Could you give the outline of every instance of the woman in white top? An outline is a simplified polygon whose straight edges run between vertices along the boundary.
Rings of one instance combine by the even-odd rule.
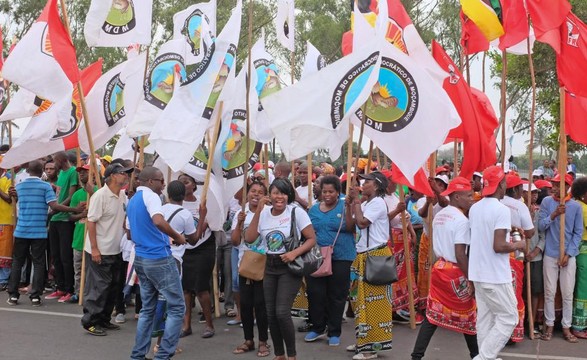
[[[191,324],[192,302],[192,294],[195,293],[201,306],[206,325],[201,336],[203,338],[209,338],[213,336],[215,332],[212,320],[212,302],[210,294],[210,280],[212,277],[216,254],[216,245],[214,237],[205,220],[206,212],[205,208],[201,209],[199,200],[196,198],[195,193],[197,187],[195,179],[189,175],[185,174],[181,174],[177,179],[185,185],[186,193],[182,206],[191,212],[197,227],[202,226],[203,230],[201,236],[194,245],[187,244],[183,259],[183,272],[182,283],[186,308],[186,312],[180,337],[188,336],[192,334]]]
[[[268,336],[268,325],[266,308],[263,289],[263,280],[257,281],[252,280],[239,275],[238,279],[240,298],[240,308],[242,325],[244,333],[245,342],[236,348],[232,353],[239,354],[244,353],[255,349],[254,338],[254,323],[256,322],[259,334],[259,346],[257,354],[260,358],[270,355],[267,344]],[[245,251],[253,251],[265,253],[266,249],[260,247],[261,238],[259,236],[252,244],[242,240],[243,231],[248,228],[259,206],[260,200],[267,195],[267,189],[263,183],[255,180],[248,188],[247,197],[247,203],[245,206],[245,212],[238,210],[234,216],[237,221],[233,221],[231,238],[233,246],[238,249],[238,264],[239,266]]]
[[[246,242],[251,243],[261,236],[260,246],[267,249],[267,261],[263,283],[266,306],[270,330],[274,348],[275,360],[286,360],[285,352],[287,347],[287,359],[292,360],[296,359],[295,336],[295,331],[290,311],[297,292],[301,285],[302,277],[294,275],[288,271],[287,264],[299,256],[309,251],[316,243],[315,233],[308,215],[303,209],[290,205],[295,199],[295,191],[289,180],[278,178],[271,185],[269,189],[270,197],[263,197],[260,202],[245,235]],[[295,212],[295,231],[306,240],[299,247],[291,251],[287,251],[285,242],[290,234],[294,210]],[[271,203],[271,208],[263,205]]]
[[[355,326],[356,344],[349,346],[347,350],[356,352],[352,359],[359,360],[377,358],[377,352],[384,350],[392,350],[392,284],[377,286],[366,283],[363,279],[365,271],[365,265],[368,255],[379,256],[391,256],[391,251],[387,244],[390,236],[388,210],[384,198],[388,182],[386,176],[378,171],[358,176],[365,180],[362,189],[362,198],[358,198],[356,188],[351,191],[346,200],[347,211],[352,211],[357,225],[360,230],[360,236],[357,246],[357,256],[351,268],[354,279],[352,283],[350,292],[352,307],[355,311]]]

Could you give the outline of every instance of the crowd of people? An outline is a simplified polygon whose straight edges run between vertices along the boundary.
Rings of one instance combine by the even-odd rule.
[[[331,165],[281,161],[264,170],[260,164],[250,170],[245,194],[240,190],[230,201],[223,230],[211,231],[207,220],[218,215],[209,213],[195,178],[184,172],[174,181],[153,166],[137,167],[132,161],[104,156],[95,169],[87,158],[78,159],[76,154],[62,152],[9,169],[0,169],[0,285],[7,293],[7,304],[17,306],[26,293],[33,307],[52,300],[62,303],[83,303],[82,329],[95,336],[104,336],[127,321],[126,310],[131,303],[135,306],[136,336],[130,359],[144,359],[152,350],[156,359],[167,359],[180,352],[179,339],[192,335],[192,313],[201,310],[202,338],[214,337],[215,299],[223,302],[229,325],[242,325],[244,342],[234,347],[234,355],[255,351],[259,358],[274,354],[274,360],[296,359],[296,329],[291,316],[303,318],[304,342],[315,342],[325,337],[329,346],[340,346],[344,316],[355,319],[355,343],[346,346],[356,360],[377,358],[379,352],[393,349],[393,323],[416,322],[420,327],[411,358],[422,359],[437,326],[464,334],[471,359],[495,359],[508,342],[521,342],[529,333],[548,342],[553,336],[555,323],[561,322],[563,339],[572,344],[587,338],[587,178],[578,176],[570,155],[566,173],[559,174],[549,161],[532,173],[532,179],[521,178],[511,166],[508,174],[499,166],[492,166],[468,178],[454,176],[450,164],[439,166],[427,182],[432,193],[398,184],[393,172],[368,159],[357,159],[351,175]],[[305,277],[290,271],[291,263],[318,245],[331,268]],[[377,282],[369,272],[375,258],[394,258],[394,268],[379,268],[398,274],[395,280]],[[291,248],[292,237],[302,239],[299,247]],[[96,173],[103,180],[103,187],[96,186]],[[219,293],[214,292],[213,282],[219,281]],[[528,315],[532,315],[534,328],[529,327]],[[524,293],[529,282],[531,294]],[[565,214],[562,232],[560,217]],[[560,199],[561,183],[565,197]]]

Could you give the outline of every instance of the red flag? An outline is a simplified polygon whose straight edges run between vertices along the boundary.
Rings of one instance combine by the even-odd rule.
[[[489,48],[489,42],[483,34],[479,29],[476,24],[466,17],[466,16],[461,9],[460,16],[462,26],[461,43],[465,55],[470,55],[475,54],[479,52],[486,52]]]
[[[481,171],[488,166],[495,162],[495,148],[490,148],[490,142],[484,129],[482,123],[484,119],[477,109],[477,100],[473,97],[470,86],[466,82],[457,67],[444,50],[436,41],[432,41],[432,53],[434,58],[441,67],[451,75],[445,81],[443,87],[449,96],[462,119],[462,123],[455,129],[451,130],[448,137],[459,138],[463,139],[464,147],[464,157],[462,166],[459,175],[466,178],[471,178],[475,171]],[[493,154],[493,158],[488,155]]]
[[[561,41],[560,46],[561,50],[557,57],[557,72],[560,85],[578,96],[587,97],[587,25],[570,11],[565,21],[560,28]]]
[[[474,99],[475,110],[480,118],[480,123],[482,127],[484,136],[484,142],[486,145],[485,150],[483,153],[483,162],[486,167],[496,163],[496,140],[494,135],[499,123],[497,116],[489,99],[485,93],[475,88],[471,87],[471,93]]]
[[[69,33],[62,22],[57,8],[58,4],[57,0],[49,0],[39,19],[47,22],[49,30],[49,38],[55,59],[60,65],[66,75],[72,83],[78,82],[80,78],[79,70],[77,63],[76,52]]]
[[[566,132],[575,142],[587,145],[587,97],[580,97],[565,90],[565,126]]]
[[[393,162],[392,167],[392,180],[398,184],[407,186],[427,196],[433,197],[435,195],[428,181],[428,177],[426,173],[422,167],[414,176],[414,184],[410,183],[398,167]]]
[[[342,45],[341,43],[342,53],[344,57],[352,52],[353,44],[353,32],[350,30],[342,34]]]
[[[499,48],[503,50],[519,43],[529,37],[529,26],[527,12],[523,0],[501,0],[502,12],[502,24],[504,28],[505,34],[499,38]]]
[[[557,54],[560,53],[560,46],[561,40],[559,28],[565,20],[567,15],[571,10],[571,6],[568,0],[527,0],[528,9],[537,40],[541,42],[549,44],[553,48]]]

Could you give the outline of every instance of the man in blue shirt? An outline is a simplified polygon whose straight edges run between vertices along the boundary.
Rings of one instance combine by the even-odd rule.
[[[546,327],[542,339],[551,340],[555,320],[554,299],[557,288],[557,282],[560,281],[563,304],[563,315],[562,319],[563,335],[568,342],[577,343],[577,339],[571,332],[573,304],[573,295],[575,283],[576,265],[575,257],[579,254],[579,250],[583,229],[583,218],[581,206],[575,201],[569,197],[565,199],[565,205],[560,205],[560,175],[556,175],[552,182],[553,187],[552,196],[546,197],[541,204],[538,217],[538,230],[545,232],[545,245],[543,261],[544,287],[545,300],[544,313]],[[560,256],[560,214],[565,214],[565,223],[564,254]],[[569,174],[565,174],[565,195],[573,182],[573,177]]]
[[[141,184],[127,205],[127,215],[130,233],[129,237],[135,244],[135,254],[134,266],[139,279],[142,308],[138,321],[135,342],[130,359],[144,359],[150,348],[151,338],[158,295],[164,296],[167,302],[167,316],[163,338],[154,359],[167,359],[174,355],[177,345],[185,311],[185,305],[180,277],[176,262],[171,253],[170,242],[170,236],[178,246],[186,243],[184,236],[173,230],[163,216],[162,204],[159,197],[165,184],[162,172],[155,167],[146,167],[140,172],[139,179]]]
[[[30,298],[33,306],[41,306],[40,296],[43,292],[45,273],[45,253],[47,246],[47,216],[49,206],[53,211],[66,212],[82,212],[85,205],[75,208],[68,207],[57,203],[56,195],[51,186],[40,179],[43,173],[43,164],[39,161],[31,161],[29,165],[27,171],[30,176],[10,190],[12,196],[18,197],[18,204],[19,216],[14,234],[15,240],[13,254],[13,262],[7,291],[9,295],[7,303],[11,305],[16,305],[19,298],[18,286],[20,282],[22,268],[25,260],[30,251],[34,268],[32,287]]]

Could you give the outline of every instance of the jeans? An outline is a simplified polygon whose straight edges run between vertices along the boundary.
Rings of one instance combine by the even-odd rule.
[[[7,284],[10,276],[11,270],[10,266],[6,268],[0,268],[0,285]]]
[[[219,275],[222,274],[222,282],[219,281],[219,291],[224,293],[225,298],[224,309],[230,309],[234,308],[234,301],[232,293],[232,274],[231,267],[232,245],[233,244],[229,243],[224,245],[218,246],[216,250],[217,260],[217,270]],[[226,236],[224,232],[220,231],[215,232],[215,236]]]
[[[480,360],[494,360],[509,340],[515,327],[518,323],[517,302],[512,283],[500,284],[494,284],[478,282],[474,282],[476,299],[478,312],[477,323],[477,335],[479,350],[479,354],[473,359]]]
[[[437,328],[437,326],[430,323],[426,317],[420,328],[413,351],[411,355],[412,360],[419,360],[423,358],[428,345]],[[477,336],[475,335],[463,334],[472,359],[478,355],[479,351],[477,341]]]
[[[178,342],[185,311],[185,303],[180,278],[175,259],[170,254],[168,257],[159,259],[147,259],[136,255],[134,263],[136,272],[139,279],[142,307],[137,325],[135,343],[130,359],[143,360],[150,349],[151,341],[151,332],[153,328],[156,307],[159,294],[163,295],[167,301],[167,315],[163,337],[158,351],[154,359],[167,359],[174,355]]]
[[[73,253],[74,275],[74,293],[79,295],[81,279],[81,274],[82,258],[84,251],[80,251],[73,249]]]
[[[310,276],[306,277],[309,306],[309,317],[313,326],[311,331],[322,334],[328,326],[328,337],[335,336],[340,338],[341,332],[341,326],[342,318],[345,307],[350,285],[350,267],[353,261],[340,261],[332,260],[332,275],[318,278]]]
[[[567,266],[561,268],[557,263],[558,259],[544,255],[543,260],[544,292],[545,299],[544,310],[545,325],[550,326],[554,326],[555,314],[554,302],[557,289],[557,280],[560,281],[560,286],[562,298],[562,319],[561,323],[563,328],[570,328],[572,324],[573,302],[573,298],[576,276],[576,257],[569,257]]]
[[[18,287],[21,280],[21,271],[26,258],[30,251],[34,267],[32,287],[30,295],[30,298],[38,298],[43,294],[45,273],[45,252],[47,245],[47,239],[28,239],[15,237],[13,252],[13,258],[12,267],[7,290],[11,296],[19,297]]]
[[[84,251],[86,272],[85,277],[86,281],[84,289],[83,308],[84,315],[81,320],[82,326],[87,327],[106,323],[110,323],[111,315],[115,305],[117,294],[123,290],[119,281],[120,276],[122,259],[121,254],[113,255],[102,255],[100,264],[93,261],[90,254]]]
[[[73,248],[72,250],[73,235],[75,226],[75,222],[57,221],[49,223],[49,239],[55,272],[55,278],[57,290],[63,291],[67,293],[73,293],[74,289]]]
[[[287,349],[287,357],[296,357],[295,338],[295,331],[291,314],[291,308],[297,293],[301,286],[302,281],[302,277],[292,275],[289,271],[286,264],[282,262],[278,255],[268,255],[263,284],[268,320],[273,343],[275,356],[281,356],[285,355],[284,342]]]
[[[233,246],[231,254],[231,259],[232,281],[232,294],[237,293],[240,291],[239,286],[239,276],[238,261],[239,251],[238,247]]]
[[[240,293],[241,297],[240,301],[241,311],[241,317],[245,340],[250,340],[251,342],[254,338],[254,322],[256,317],[259,336],[259,340],[262,342],[266,342],[268,338],[268,324],[266,307],[264,295],[263,281],[254,281],[241,276],[239,280],[240,284]]]

